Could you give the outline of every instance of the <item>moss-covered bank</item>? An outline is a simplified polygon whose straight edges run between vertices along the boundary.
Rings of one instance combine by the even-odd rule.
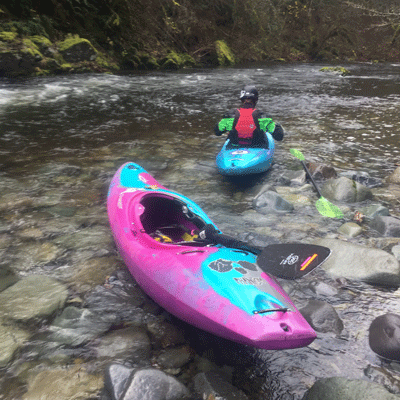
[[[167,0],[160,2],[153,0],[110,1],[106,0],[0,0],[0,76],[39,75],[88,71],[113,72],[133,70],[175,69],[200,66],[226,66],[249,61],[327,61],[332,62],[353,61],[400,61],[400,12],[386,13],[379,0],[371,0],[369,10],[362,6],[364,0],[344,1],[273,0],[268,2],[245,0],[238,2],[231,0],[178,0]],[[395,6],[395,0],[386,0],[385,7],[392,2]]]

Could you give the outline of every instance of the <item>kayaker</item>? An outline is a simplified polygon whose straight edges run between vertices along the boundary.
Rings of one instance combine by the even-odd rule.
[[[255,108],[258,100],[258,91],[254,85],[246,85],[241,91],[240,95],[241,105],[239,109],[233,109],[226,113],[221,120],[215,127],[215,135],[220,136],[225,132],[229,132],[228,137],[232,144],[248,145],[252,147],[268,147],[268,142],[264,134],[267,130],[273,136],[274,140],[281,141],[284,135],[284,131],[282,127],[279,123],[275,123],[272,119],[263,112]]]

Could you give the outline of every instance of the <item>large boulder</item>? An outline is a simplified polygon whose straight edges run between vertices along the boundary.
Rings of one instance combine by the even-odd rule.
[[[60,53],[63,57],[65,61],[71,63],[75,63],[85,61],[94,61],[97,57],[97,52],[90,42],[86,39],[81,38],[78,36],[68,37],[68,38],[62,42],[58,43],[58,49]]]
[[[329,179],[324,185],[321,189],[321,194],[329,199],[350,203],[361,202],[368,199],[372,199],[373,195],[371,190],[365,186],[351,179],[344,177],[340,177],[337,179]]]
[[[363,281],[372,284],[391,286],[396,287],[400,285],[400,268],[399,263],[395,257],[387,252],[379,249],[371,248],[335,239],[318,239],[313,243],[331,248],[332,252],[329,258],[322,264],[322,268],[331,275],[335,277],[341,277]]]

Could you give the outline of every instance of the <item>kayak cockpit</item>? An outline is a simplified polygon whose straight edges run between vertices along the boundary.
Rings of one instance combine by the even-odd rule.
[[[198,215],[195,214],[190,210],[185,202],[179,199],[163,193],[153,193],[145,196],[140,200],[144,210],[140,217],[144,232],[156,241],[163,243],[203,246],[210,243],[199,238],[199,233],[207,223]]]

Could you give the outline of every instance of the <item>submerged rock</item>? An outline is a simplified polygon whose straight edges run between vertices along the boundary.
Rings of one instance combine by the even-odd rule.
[[[153,368],[136,369],[131,369],[121,365],[113,364],[106,369],[104,399],[121,400],[141,400],[145,399],[160,400],[180,400],[189,397],[189,392],[187,388],[175,378],[163,372]]]
[[[25,331],[13,326],[0,324],[0,368],[5,367],[12,358],[16,350],[29,338],[30,334]]]
[[[377,216],[369,224],[371,228],[376,230],[384,236],[393,237],[400,237],[400,219],[395,217],[389,216]]]
[[[210,399],[233,400],[248,400],[248,397],[241,391],[228,382],[223,376],[217,373],[213,372],[202,372],[195,376],[194,380],[196,392],[200,394],[203,399]]]
[[[56,311],[64,306],[68,296],[68,291],[66,286],[51,278],[41,275],[32,275],[19,281],[0,293],[0,313],[6,318],[19,321],[47,317],[51,315]]]
[[[392,394],[379,384],[362,380],[351,380],[341,377],[334,377],[332,378],[321,379],[316,382],[303,398],[303,400],[382,400],[398,400],[399,396]]]
[[[323,301],[313,300],[309,300],[306,306],[299,310],[305,318],[315,331],[320,332],[332,332],[338,334],[340,334],[344,328],[343,323],[337,313],[333,306]]]
[[[388,177],[388,181],[392,183],[400,184],[400,167],[397,167],[393,173]]]
[[[87,309],[81,309],[71,306],[69,306],[63,310],[60,316],[56,317],[49,329],[51,333],[49,336],[49,340],[60,343],[66,344],[70,346],[78,346],[96,337],[105,332],[112,326],[112,322],[109,321],[101,316],[101,314],[94,313]]]
[[[24,400],[77,400],[85,400],[89,398],[95,398],[101,390],[103,386],[103,380],[101,376],[92,374],[86,371],[83,366],[78,365],[71,367],[65,367],[57,369],[47,369],[35,374],[33,371],[28,379],[28,392],[21,398]]]
[[[295,209],[293,205],[284,199],[277,193],[271,190],[269,190],[262,193],[256,197],[253,201],[253,208],[258,212],[262,214],[277,213],[284,213],[291,212]]]

